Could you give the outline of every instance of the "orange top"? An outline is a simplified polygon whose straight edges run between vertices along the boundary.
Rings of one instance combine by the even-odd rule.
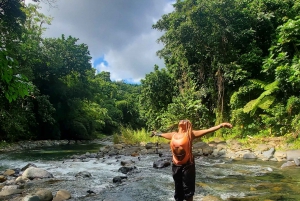
[[[176,134],[173,135],[171,140],[170,145],[173,155],[173,163],[177,165],[181,165],[186,164],[190,159],[190,162],[192,158],[192,154],[190,140],[188,133],[186,132],[183,136],[178,138],[178,135]]]

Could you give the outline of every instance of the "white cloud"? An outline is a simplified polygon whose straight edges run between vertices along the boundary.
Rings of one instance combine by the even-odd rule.
[[[44,37],[59,37],[63,34],[81,39],[78,42],[87,44],[94,61],[104,55],[104,59],[108,62],[108,66],[102,65],[95,66],[97,69],[111,72],[111,80],[130,79],[138,81],[146,76],[144,75],[152,71],[155,64],[164,67],[163,61],[156,56],[156,52],[162,48],[162,44],[157,44],[157,39],[162,35],[159,31],[152,29],[152,25],[164,14],[173,10],[170,0],[88,0],[57,0],[57,8],[50,8],[46,5],[42,4],[42,12],[55,18],[52,23],[48,28]]]
[[[106,67],[103,63],[98,66],[97,65],[97,69],[111,72],[111,79],[113,80],[132,79],[138,81],[144,78],[146,73],[148,73],[152,71],[154,67],[154,63],[160,66],[163,66],[163,61],[158,59],[157,60],[156,51],[163,47],[157,43],[153,43],[160,35],[156,32],[151,32],[148,34],[143,34],[138,37],[123,49],[111,49],[108,53],[104,55],[105,60],[110,64]]]

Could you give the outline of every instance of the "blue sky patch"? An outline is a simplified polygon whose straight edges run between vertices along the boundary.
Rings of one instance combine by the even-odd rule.
[[[93,66],[95,67],[100,64],[102,63],[106,66],[108,66],[108,63],[105,59],[103,55],[102,57],[100,57],[94,60],[96,61],[93,62]]]
[[[123,79],[123,83],[124,82],[128,84],[141,84],[141,82],[140,81],[136,82],[134,79],[130,78],[126,79]]]

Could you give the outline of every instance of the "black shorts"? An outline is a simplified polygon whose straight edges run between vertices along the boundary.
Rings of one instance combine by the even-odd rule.
[[[191,163],[179,166],[178,166],[173,163],[172,166],[172,171],[173,177],[175,184],[175,192],[174,197],[176,201],[184,201],[182,200],[187,199],[190,197],[194,195],[195,189],[195,175],[196,177],[195,168],[195,163]]]

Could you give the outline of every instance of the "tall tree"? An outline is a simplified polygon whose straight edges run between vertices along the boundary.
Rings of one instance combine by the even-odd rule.
[[[10,102],[21,96],[23,97],[28,94],[28,90],[30,86],[26,77],[19,73],[19,64],[16,58],[16,54],[20,46],[21,39],[23,31],[23,25],[25,21],[26,17],[25,13],[22,11],[23,5],[19,0],[1,0],[0,3],[0,49],[0,90],[0,98],[6,97]]]

